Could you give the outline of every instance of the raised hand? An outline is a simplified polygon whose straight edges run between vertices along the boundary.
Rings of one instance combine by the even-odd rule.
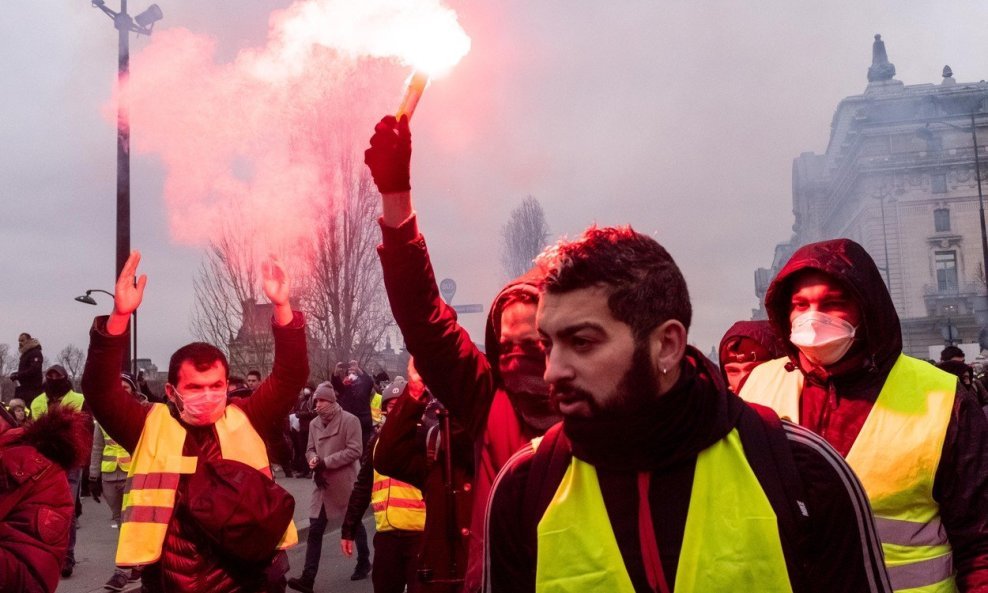
[[[141,304],[145,287],[147,283],[147,276],[143,274],[137,277],[136,272],[141,259],[139,251],[134,250],[130,255],[123,267],[115,285],[114,296],[114,306],[106,325],[107,332],[112,335],[120,335],[126,332],[130,316]]]
[[[262,284],[265,294],[274,306],[274,314],[276,322],[283,327],[292,321],[293,315],[289,302],[290,292],[290,284],[283,266],[276,256],[271,255],[261,263]]]
[[[409,128],[407,116],[402,116],[401,120],[397,120],[393,115],[387,115],[376,125],[374,134],[370,140],[371,147],[365,151],[365,161],[380,192],[386,194],[410,191],[411,134]]]
[[[141,258],[140,252],[136,250],[132,252],[124,265],[116,282],[114,294],[114,313],[126,317],[133,313],[141,305],[144,289],[147,283],[147,277],[144,273],[138,278],[136,274]]]

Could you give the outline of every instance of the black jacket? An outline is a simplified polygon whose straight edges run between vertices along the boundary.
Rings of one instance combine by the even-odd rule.
[[[20,357],[17,373],[11,374],[10,378],[18,382],[15,392],[15,397],[20,398],[29,404],[31,400],[42,392],[43,374],[43,355],[41,346],[37,345],[27,350]]]

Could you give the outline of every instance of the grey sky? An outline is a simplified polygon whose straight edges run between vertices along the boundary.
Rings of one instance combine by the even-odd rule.
[[[774,244],[789,237],[791,223],[791,160],[801,152],[825,150],[833,111],[841,97],[864,91],[873,35],[881,32],[899,79],[908,84],[939,82],[943,64],[950,64],[959,83],[985,79],[983,22],[988,21],[988,6],[975,2],[869,2],[585,1],[450,1],[473,43],[471,52],[451,74],[428,89],[412,124],[415,143],[412,178],[416,204],[437,272],[458,280],[457,303],[488,303],[504,280],[498,261],[499,230],[511,209],[530,193],[542,202],[553,234],[577,235],[587,224],[631,224],[665,244],[684,270],[695,308],[691,339],[707,353],[734,320],[748,317],[753,306],[752,269],[770,263]],[[103,113],[115,82],[116,38],[111,21],[83,0],[39,0],[6,4],[0,26],[0,69],[4,76],[0,127],[4,156],[0,161],[0,252],[5,283],[0,295],[0,342],[15,343],[18,332],[28,331],[40,339],[51,359],[69,342],[85,348],[91,316],[110,310],[107,296],[96,309],[71,300],[88,288],[112,289],[114,258],[115,129]],[[144,253],[143,269],[150,277],[140,324],[140,353],[164,367],[172,350],[191,338],[192,279],[201,257],[200,249],[171,243],[162,193],[163,165],[153,156],[135,156],[132,165],[133,245]],[[264,45],[269,11],[289,1],[215,0],[208,2],[157,0],[166,15],[159,28],[182,27],[217,39],[219,57],[229,61],[238,50]],[[463,322],[481,340],[482,315],[463,316]],[[148,3],[131,0],[131,13],[142,11]],[[133,54],[148,42],[132,38]]]

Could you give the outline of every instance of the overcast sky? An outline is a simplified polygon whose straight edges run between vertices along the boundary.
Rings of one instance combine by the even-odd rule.
[[[959,83],[986,77],[988,4],[976,2],[809,2],[782,0],[751,2],[663,0],[639,1],[458,0],[449,2],[472,41],[472,50],[449,76],[431,85],[415,114],[412,182],[415,202],[438,275],[458,281],[455,303],[488,303],[504,281],[499,262],[499,231],[510,211],[529,193],[541,201],[554,237],[577,234],[588,225],[632,224],[665,245],[684,271],[695,307],[691,340],[707,353],[733,321],[748,318],[755,302],[752,271],[771,262],[774,244],[791,236],[791,163],[803,151],[825,151],[831,118],[839,99],[864,91],[873,35],[881,32],[899,79],[907,84],[939,82],[942,66],[950,64]],[[89,287],[112,290],[115,247],[115,127],[105,116],[115,84],[117,44],[112,22],[85,0],[37,0],[5,3],[0,28],[1,113],[0,258],[5,287],[0,293],[0,342],[14,344],[21,330],[38,336],[51,360],[66,343],[85,347],[92,316],[110,311],[110,298],[97,295],[98,309],[72,301]],[[170,236],[164,191],[165,165],[153,154],[135,154],[132,163],[132,245],[142,251],[149,282],[141,315],[139,353],[164,368],[173,349],[191,340],[192,280],[203,255],[200,247],[178,243]],[[154,33],[177,27],[216,41],[218,63],[232,61],[240,51],[265,46],[270,12],[291,2],[263,0],[158,1],[165,16]],[[477,341],[482,339],[483,315],[465,315],[462,319]],[[133,38],[130,49],[136,56],[149,41]],[[141,12],[148,3],[131,0],[130,12]],[[376,119],[356,123],[370,132]]]

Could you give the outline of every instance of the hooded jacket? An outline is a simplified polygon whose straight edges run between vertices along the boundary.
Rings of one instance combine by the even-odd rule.
[[[17,373],[11,374],[10,378],[19,383],[15,389],[15,397],[29,401],[42,392],[43,374],[42,375],[43,360],[42,347],[36,339],[30,338],[21,349]]]
[[[778,358],[785,355],[785,346],[774,330],[770,322],[766,320],[748,320],[735,322],[723,336],[718,349],[719,359],[719,366],[722,376],[727,380],[725,366],[728,362],[729,347],[733,350],[734,343],[746,338],[756,343],[759,351],[751,352],[759,363]],[[748,355],[747,347],[741,354]],[[746,361],[752,362],[751,358]]]
[[[482,576],[483,534],[486,502],[494,479],[500,469],[519,448],[541,432],[529,424],[513,405],[498,370],[500,350],[498,336],[500,317],[508,293],[516,290],[538,292],[537,276],[532,273],[508,284],[494,300],[487,322],[485,337],[486,356],[476,347],[467,331],[458,324],[456,312],[442,300],[425,243],[414,215],[394,229],[381,223],[383,243],[378,249],[391,308],[409,351],[424,382],[473,440],[475,468],[466,591],[479,589]]]
[[[803,373],[806,379],[800,401],[800,423],[823,437],[844,456],[848,454],[902,349],[901,329],[896,311],[878,268],[862,246],[848,239],[837,239],[807,245],[797,250],[770,285],[765,298],[769,318],[779,336],[785,336],[785,348],[791,367]],[[975,398],[959,389],[947,429],[940,463],[934,480],[933,497],[940,506],[942,520],[953,548],[958,587],[962,591],[988,591],[988,424]],[[809,270],[822,272],[838,280],[861,309],[861,322],[855,333],[855,343],[842,359],[827,369],[813,367],[788,339],[791,331],[789,319],[793,282],[799,274]]]
[[[0,591],[15,591],[27,593],[51,593],[58,584],[60,568],[68,546],[69,528],[74,518],[74,501],[68,486],[66,471],[80,467],[85,463],[88,451],[88,422],[84,415],[66,407],[54,406],[46,414],[27,427],[11,429],[0,435]]]

